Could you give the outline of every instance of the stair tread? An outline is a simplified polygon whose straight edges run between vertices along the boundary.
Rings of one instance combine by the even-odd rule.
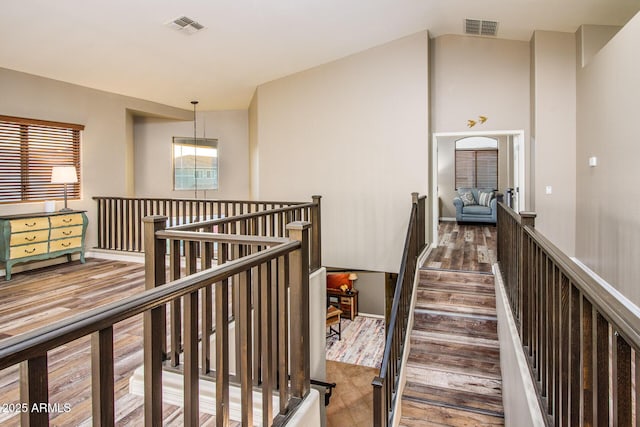
[[[458,391],[468,393],[489,396],[502,396],[501,381],[499,378],[489,378],[477,375],[466,373],[445,371],[407,362],[406,369],[406,381],[424,385],[446,388],[454,392]]]
[[[462,427],[463,426],[500,426],[504,425],[504,418],[502,417],[479,414],[453,408],[420,402],[416,402],[409,400],[403,400],[402,405],[402,416],[399,425],[406,427],[448,426]]]
[[[414,330],[435,331],[455,335],[491,339],[497,340],[497,319],[483,318],[472,316],[456,316],[445,313],[431,312],[416,312],[414,314]]]
[[[403,396],[409,398],[414,401],[421,401],[427,403],[441,403],[452,407],[478,409],[477,410],[492,412],[496,414],[503,414],[502,395],[490,395],[473,393],[457,390],[454,391],[444,387],[431,386],[408,381],[405,386]]]

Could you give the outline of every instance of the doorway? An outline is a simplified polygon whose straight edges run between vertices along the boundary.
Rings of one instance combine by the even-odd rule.
[[[443,179],[444,174],[452,174],[454,169],[452,156],[447,155],[445,151],[455,152],[450,144],[455,144],[456,140],[472,136],[481,136],[497,138],[502,141],[499,148],[499,161],[503,164],[500,168],[498,190],[504,194],[507,188],[513,188],[513,208],[518,211],[525,210],[526,191],[525,180],[524,130],[509,131],[461,132],[433,133],[431,156],[431,186],[429,195],[431,202],[432,216],[432,243],[437,246],[438,240],[438,225],[441,219],[448,220],[455,220],[455,214],[451,215],[454,188],[450,188],[454,179]]]

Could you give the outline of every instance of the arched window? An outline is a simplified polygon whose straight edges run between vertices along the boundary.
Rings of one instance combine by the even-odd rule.
[[[481,188],[485,189],[489,188],[494,190],[498,190],[498,139],[487,137],[467,137],[455,141],[455,188]]]

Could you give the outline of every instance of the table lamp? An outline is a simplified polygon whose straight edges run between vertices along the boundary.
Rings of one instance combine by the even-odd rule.
[[[59,211],[63,212],[72,210],[67,207],[67,184],[78,183],[76,168],[73,166],[52,166],[51,181],[52,184],[64,184],[64,208]]]
[[[358,279],[358,277],[356,273],[350,273],[348,277],[348,279],[351,283],[351,292],[354,288],[354,281]]]

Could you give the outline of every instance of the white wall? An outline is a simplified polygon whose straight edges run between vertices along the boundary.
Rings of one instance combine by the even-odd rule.
[[[535,147],[534,162],[535,166],[534,189],[536,220],[536,228],[568,255],[572,256],[575,251],[575,241],[576,141],[576,46],[574,33],[536,31],[532,39],[533,61],[532,67],[533,107],[535,118],[532,133],[535,137]],[[552,194],[546,194],[547,187],[551,187]]]
[[[530,68],[530,50],[527,42],[480,37],[446,35],[432,39],[431,50],[431,62],[433,66],[431,76],[431,118],[434,133],[450,133],[525,130],[525,141],[529,141],[530,127]],[[467,128],[467,119],[477,120],[479,115],[487,116],[488,120],[483,124],[477,124],[472,128]],[[529,150],[527,142],[525,152]]]
[[[411,192],[426,193],[428,182],[428,87],[428,33],[422,32],[306,71],[259,86],[257,90],[256,120],[257,138],[253,153],[259,156],[256,166],[260,187],[253,195],[262,199],[307,200],[314,194],[322,195],[323,264],[334,267],[393,272],[398,271],[411,203]]]
[[[87,249],[95,246],[97,238],[97,225],[96,202],[92,200],[92,196],[128,196],[133,187],[132,132],[131,111],[176,119],[190,119],[189,111],[137,99],[91,89],[76,85],[0,68],[0,111],[5,115],[80,124],[85,125],[81,142],[81,200],[68,201],[70,208],[87,210],[89,221],[86,244]],[[44,203],[0,204],[0,214],[44,212]],[[62,207],[61,200],[57,205],[58,209]]]
[[[640,13],[628,22],[588,64],[577,71],[577,149],[576,162],[577,184],[576,257],[635,303],[640,305],[640,288],[637,283],[640,272],[640,215],[640,169],[637,164],[640,153],[638,122],[638,113],[640,109],[640,34]],[[598,157],[598,166],[592,168],[587,165],[590,156]]]
[[[195,198],[195,191],[174,191],[172,171],[172,136],[193,137],[193,114],[190,121],[176,121],[145,117],[137,117],[134,123],[135,159],[135,196],[186,198]],[[226,111],[197,112],[196,136],[218,139],[219,190],[198,191],[198,198],[217,199],[238,199],[245,200],[249,198],[249,163],[248,114],[247,110]]]

